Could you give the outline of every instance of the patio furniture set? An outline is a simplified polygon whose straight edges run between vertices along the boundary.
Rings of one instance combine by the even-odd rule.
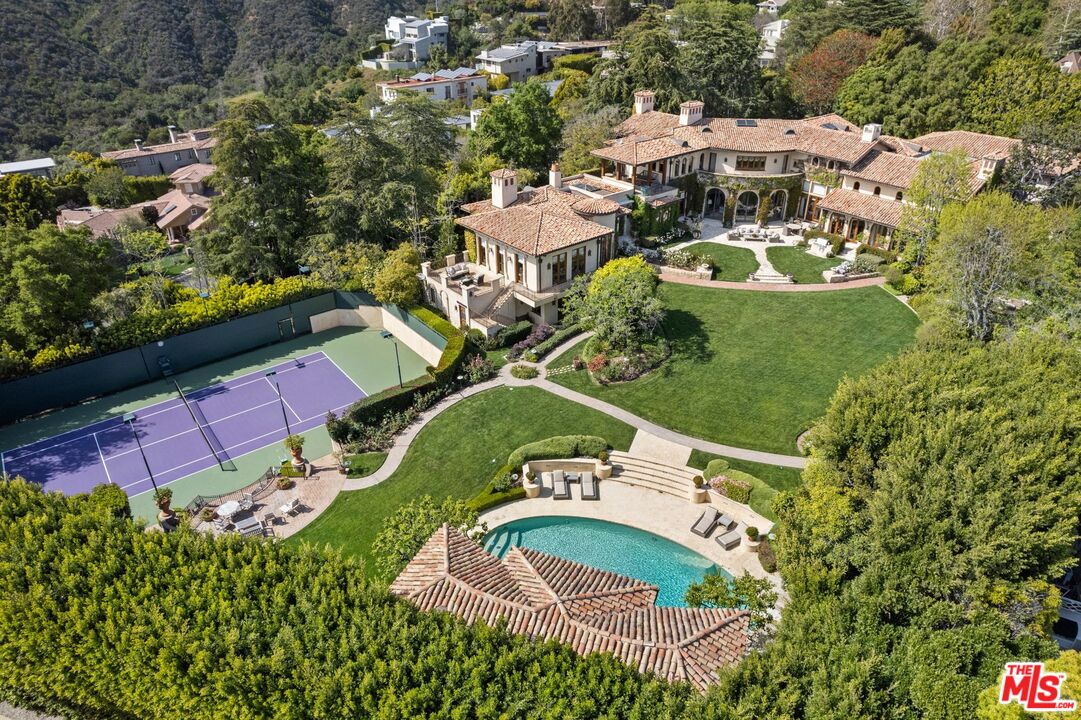
[[[260,517],[255,514],[255,502],[252,494],[246,493],[238,500],[230,500],[221,504],[215,512],[216,517],[212,522],[214,529],[221,534],[233,531],[243,536],[275,536],[273,527],[279,517],[273,512],[266,512]],[[279,507],[278,512],[281,516],[297,514],[302,506],[298,498],[293,499]],[[236,519],[237,515],[248,512],[253,513],[240,519]]]
[[[565,472],[561,470],[542,473],[542,480],[548,482],[553,489],[553,500],[568,500],[572,497],[570,487],[570,483],[579,483],[581,488],[581,499],[586,500],[599,500],[598,482],[591,472]]]
[[[471,274],[466,263],[459,263],[448,268],[446,273],[449,280],[458,280],[463,287],[469,287],[483,282],[483,274],[479,273],[475,275]]]
[[[781,233],[763,228],[738,228],[730,231],[730,239],[749,241],[767,241],[771,243],[783,243]]]
[[[704,538],[708,538],[718,527],[725,531],[714,539],[724,550],[731,550],[739,545],[746,528],[744,524],[735,520],[711,506],[706,509],[691,528],[692,532]]]

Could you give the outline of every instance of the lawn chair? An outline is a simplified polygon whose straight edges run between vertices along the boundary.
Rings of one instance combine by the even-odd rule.
[[[556,470],[553,474],[553,498],[557,500],[567,500],[571,499],[571,494],[569,485],[562,470]]]
[[[244,493],[240,500],[240,506],[241,510],[246,511],[252,510],[254,506],[254,498],[252,494],[248,493]]]
[[[581,491],[581,496],[583,500],[599,500],[598,487],[596,479],[591,472],[583,472],[580,477]]]
[[[298,498],[294,498],[279,508],[279,512],[283,514],[295,515],[299,512],[300,506],[300,502]]]
[[[719,517],[718,511],[711,506],[706,508],[698,519],[691,528],[692,532],[704,538],[709,536],[713,531],[717,525]]]
[[[744,528],[741,523],[737,523],[735,527],[727,532],[719,536],[715,539],[718,544],[726,550],[731,550],[740,544]]]
[[[262,520],[265,525],[270,526],[275,524],[277,519],[275,513],[271,512],[266,512],[263,516]]]

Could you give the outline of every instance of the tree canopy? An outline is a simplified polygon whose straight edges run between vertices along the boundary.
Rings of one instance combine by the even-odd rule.
[[[510,166],[527,168],[539,173],[545,173],[550,163],[555,159],[563,125],[562,120],[550,104],[551,99],[544,84],[535,80],[516,86],[514,93],[507,100],[494,102],[483,114],[470,141],[474,151],[479,156],[494,155]]]

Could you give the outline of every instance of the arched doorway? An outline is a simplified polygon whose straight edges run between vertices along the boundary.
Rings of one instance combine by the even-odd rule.
[[[769,220],[783,220],[786,215],[787,204],[788,198],[788,194],[786,190],[781,189],[773,191],[770,197],[770,211]]]
[[[735,212],[735,220],[737,223],[744,222],[753,222],[756,217],[759,204],[759,198],[756,192],[750,191],[744,191],[738,195]]]
[[[703,213],[705,217],[723,217],[725,208],[726,198],[724,191],[719,188],[709,188],[706,192]]]

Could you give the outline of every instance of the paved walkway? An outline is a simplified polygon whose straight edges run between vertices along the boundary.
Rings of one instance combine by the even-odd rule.
[[[629,450],[629,454],[671,465],[680,466],[687,466],[692,449],[687,446],[665,440],[643,430],[638,430],[635,434]]]

